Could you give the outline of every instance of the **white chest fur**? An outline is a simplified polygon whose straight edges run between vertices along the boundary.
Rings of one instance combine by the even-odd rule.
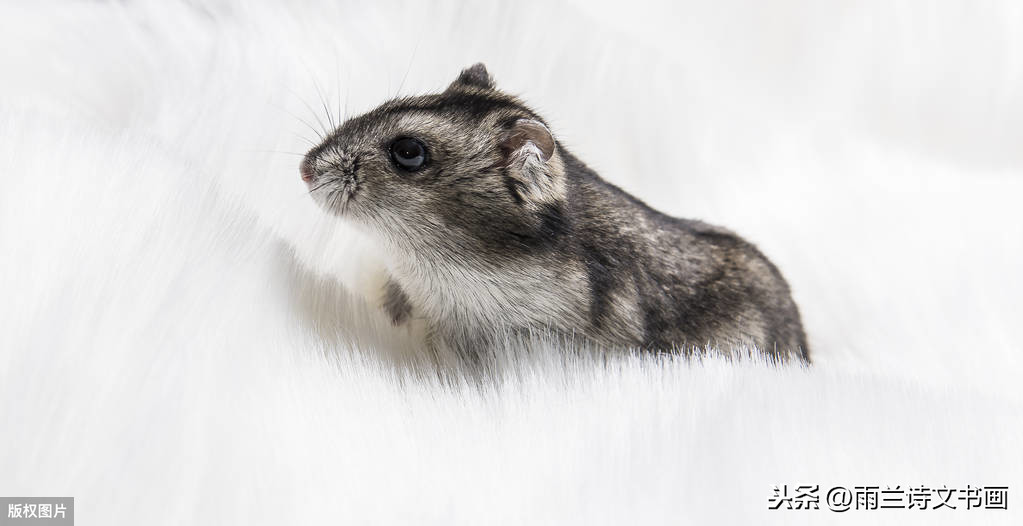
[[[440,324],[462,332],[490,331],[510,328],[551,326],[570,327],[580,325],[584,319],[588,296],[584,271],[574,268],[552,268],[528,261],[509,268],[480,265],[455,264],[448,262],[434,262],[421,259],[414,260],[398,257],[391,268],[394,277],[406,294],[413,308],[413,314],[435,324]]]

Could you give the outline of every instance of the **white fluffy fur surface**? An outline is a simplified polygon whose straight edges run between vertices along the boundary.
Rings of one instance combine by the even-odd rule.
[[[1023,465],[1023,400],[1020,328],[1023,316],[1023,8],[1019,2],[860,2],[838,5],[809,0],[684,2],[304,2],[4,2],[0,16],[0,496],[75,496],[78,524],[1018,524]],[[324,216],[306,195],[296,167],[321,121],[367,110],[392,95],[436,91],[475,61],[485,61],[502,88],[522,95],[548,117],[560,139],[603,175],[661,210],[728,226],[758,244],[786,274],[802,311],[816,364],[809,368],[718,358],[691,361],[630,356],[603,362],[554,344],[526,354],[511,348],[497,377],[482,384],[421,374],[404,358],[415,343],[367,304],[380,277],[372,245]],[[1009,486],[1009,510],[767,511],[772,485]]]

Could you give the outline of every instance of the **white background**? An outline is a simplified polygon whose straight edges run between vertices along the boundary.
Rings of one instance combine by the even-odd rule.
[[[1014,523],[1014,499],[1023,479],[1020,324],[1023,320],[1023,5],[1016,2],[856,2],[835,5],[810,1],[627,2],[310,2],[152,2],[4,2],[0,7],[0,485],[0,496],[74,496],[80,524],[375,523],[497,524]],[[425,379],[393,361],[412,343],[363,302],[379,278],[371,244],[322,216],[296,174],[299,157],[328,115],[354,115],[392,96],[441,90],[464,66],[484,61],[502,89],[521,95],[549,119],[559,140],[604,176],[661,210],[728,226],[754,242],[783,269],[802,311],[816,365],[809,369],[709,360],[698,363],[631,358],[600,365],[555,349],[509,364],[504,380],[479,388]],[[931,486],[1010,485],[1009,511],[766,511],[771,484]]]

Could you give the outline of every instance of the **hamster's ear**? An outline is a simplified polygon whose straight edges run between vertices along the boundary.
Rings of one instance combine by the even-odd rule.
[[[545,125],[538,121],[530,119],[517,119],[505,133],[499,146],[509,180],[509,187],[518,202],[534,206],[557,203],[565,198],[565,184],[561,160],[556,155],[556,143],[551,133]]]
[[[471,87],[490,90],[495,88],[495,84],[493,78],[491,77],[483,63],[476,63],[462,71],[458,78],[450,85],[448,89],[454,89],[458,87]]]

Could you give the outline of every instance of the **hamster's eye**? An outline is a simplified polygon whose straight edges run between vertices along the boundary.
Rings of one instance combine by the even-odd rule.
[[[427,158],[427,152],[424,144],[415,138],[403,137],[395,140],[391,145],[390,150],[391,156],[395,163],[402,169],[406,171],[413,172],[419,170],[425,165]]]

